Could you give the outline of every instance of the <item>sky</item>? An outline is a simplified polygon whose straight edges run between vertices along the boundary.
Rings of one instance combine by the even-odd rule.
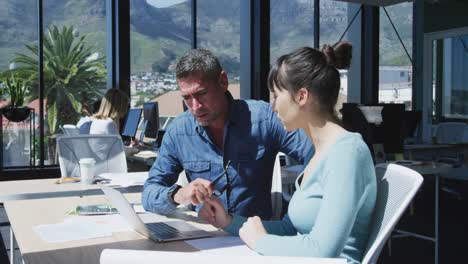
[[[188,0],[147,0],[148,3],[158,8],[163,8],[168,7],[172,5],[181,3],[186,1]]]

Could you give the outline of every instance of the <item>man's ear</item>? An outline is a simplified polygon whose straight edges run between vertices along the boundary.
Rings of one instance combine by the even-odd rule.
[[[221,88],[223,92],[227,91],[228,87],[228,80],[227,73],[225,71],[221,71],[220,74],[218,81],[218,83]]]
[[[297,103],[301,106],[304,106],[307,102],[309,98],[310,94],[308,90],[305,88],[301,88],[296,94],[296,99]]]

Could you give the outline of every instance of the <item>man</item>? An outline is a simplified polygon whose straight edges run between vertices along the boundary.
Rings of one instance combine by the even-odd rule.
[[[262,101],[244,100],[234,100],[228,90],[228,80],[226,72],[222,69],[217,58],[210,51],[203,49],[192,49],[181,58],[176,68],[176,78],[183,100],[189,111],[177,117],[166,131],[157,159],[149,173],[142,195],[142,202],[145,210],[165,214],[173,212],[178,204],[191,204],[198,206],[213,195],[219,196],[227,210],[247,217],[257,215],[264,219],[271,218],[271,200],[270,195],[273,167],[276,155],[280,151],[292,156],[301,163],[310,159],[313,153],[313,149],[303,131],[286,132],[268,103]],[[183,169],[186,173],[190,184],[184,187],[176,185],[177,177]]]

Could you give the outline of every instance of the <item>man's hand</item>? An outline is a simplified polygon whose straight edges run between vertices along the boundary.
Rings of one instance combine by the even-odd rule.
[[[200,217],[214,226],[218,228],[224,228],[231,224],[232,220],[232,216],[227,213],[223,205],[220,200],[216,197],[212,197],[211,199],[207,199],[202,207],[198,213],[199,217]]]
[[[191,203],[196,206],[210,198],[213,192],[213,189],[210,181],[203,179],[198,178],[190,183],[190,184],[178,190],[174,195],[174,201],[178,203],[178,204],[182,204],[186,205]]]
[[[260,238],[266,235],[267,233],[260,218],[257,216],[253,217],[249,217],[245,223],[243,225],[239,231],[239,235],[242,240],[247,244],[247,246],[253,250],[255,249],[255,244],[259,238]]]

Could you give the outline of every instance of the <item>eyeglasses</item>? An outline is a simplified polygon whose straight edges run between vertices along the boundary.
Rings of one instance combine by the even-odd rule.
[[[213,180],[211,184],[215,189],[213,193],[214,196],[218,197],[222,195],[224,191],[228,189],[230,187],[229,183],[227,183],[221,188],[217,189],[216,187],[218,183],[223,177],[223,176],[227,175],[227,171],[229,166],[231,162],[231,160],[229,160],[225,166],[223,172]]]

